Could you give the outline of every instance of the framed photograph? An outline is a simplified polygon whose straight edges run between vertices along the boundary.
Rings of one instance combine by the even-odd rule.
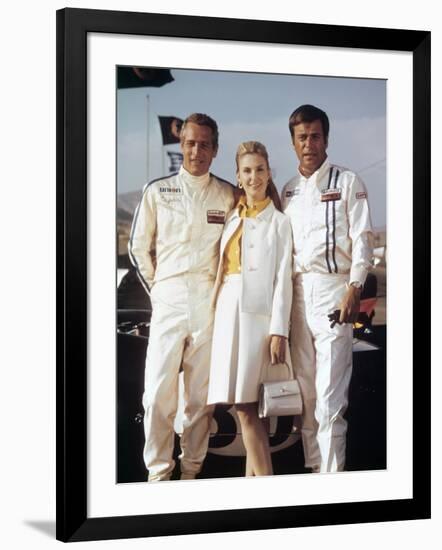
[[[429,32],[73,9],[57,11],[57,539],[75,541],[429,518],[430,512],[430,38]],[[182,121],[193,112],[207,113],[219,123],[219,147],[211,169],[220,179],[236,182],[235,152],[240,141],[257,140],[266,144],[273,178],[279,193],[298,168],[287,124],[291,112],[300,104],[314,104],[326,111],[330,119],[328,157],[360,174],[368,191],[375,242],[371,282],[363,288],[365,305],[354,327],[352,381],[350,386],[346,467],[344,472],[313,475],[306,473],[297,419],[271,421],[268,429],[275,476],[244,477],[244,447],[234,409],[217,405],[212,422],[207,457],[197,479],[182,481],[176,466],[167,483],[149,483],[143,459],[143,409],[144,365],[152,304],[126,252],[143,185],[176,174],[183,160],[179,134]],[[180,398],[175,418],[176,454],[183,425],[183,404]]]

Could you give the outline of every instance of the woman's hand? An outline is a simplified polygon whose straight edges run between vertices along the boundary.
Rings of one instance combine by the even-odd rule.
[[[286,337],[277,335],[272,335],[270,342],[270,355],[272,364],[285,363],[286,345]]]

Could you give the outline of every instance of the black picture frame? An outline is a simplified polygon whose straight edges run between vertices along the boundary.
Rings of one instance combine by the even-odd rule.
[[[430,38],[430,32],[420,31],[217,18],[77,9],[64,9],[57,12],[57,529],[56,536],[61,542],[203,533],[430,518]],[[419,419],[413,423],[413,497],[409,499],[295,506],[111,517],[88,518],[87,509],[87,257],[87,34],[100,33],[210,39],[411,52],[413,56],[413,339],[413,411],[419,411]]]

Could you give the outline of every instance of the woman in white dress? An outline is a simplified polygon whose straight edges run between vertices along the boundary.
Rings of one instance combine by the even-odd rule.
[[[243,191],[235,208],[227,218],[220,245],[220,259],[211,306],[216,307],[212,348],[208,398],[208,404],[221,403],[234,404],[240,421],[243,439],[247,454],[246,463],[246,475],[272,475],[272,468],[267,429],[263,421],[259,418],[257,405],[259,387],[265,376],[269,364],[276,364],[285,362],[292,295],[292,235],[289,220],[282,212],[278,193],[272,180],[266,148],[259,142],[251,141],[242,143],[237,149],[236,162],[238,187]]]

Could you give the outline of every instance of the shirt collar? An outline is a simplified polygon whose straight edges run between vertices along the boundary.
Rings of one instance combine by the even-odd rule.
[[[255,217],[259,214],[273,201],[268,197],[260,201],[256,201],[253,205],[249,207],[247,205],[246,198],[243,194],[240,198],[237,205],[239,214],[241,218],[248,217]]]
[[[270,197],[266,197],[263,201],[259,201],[254,205],[257,207],[255,211],[257,212],[256,217],[264,219],[271,215],[275,207]],[[242,218],[246,217],[245,212],[247,211],[246,200],[245,196],[241,196],[236,205],[233,211],[231,212],[230,219],[237,218],[241,217]],[[258,206],[260,207],[258,212]]]

